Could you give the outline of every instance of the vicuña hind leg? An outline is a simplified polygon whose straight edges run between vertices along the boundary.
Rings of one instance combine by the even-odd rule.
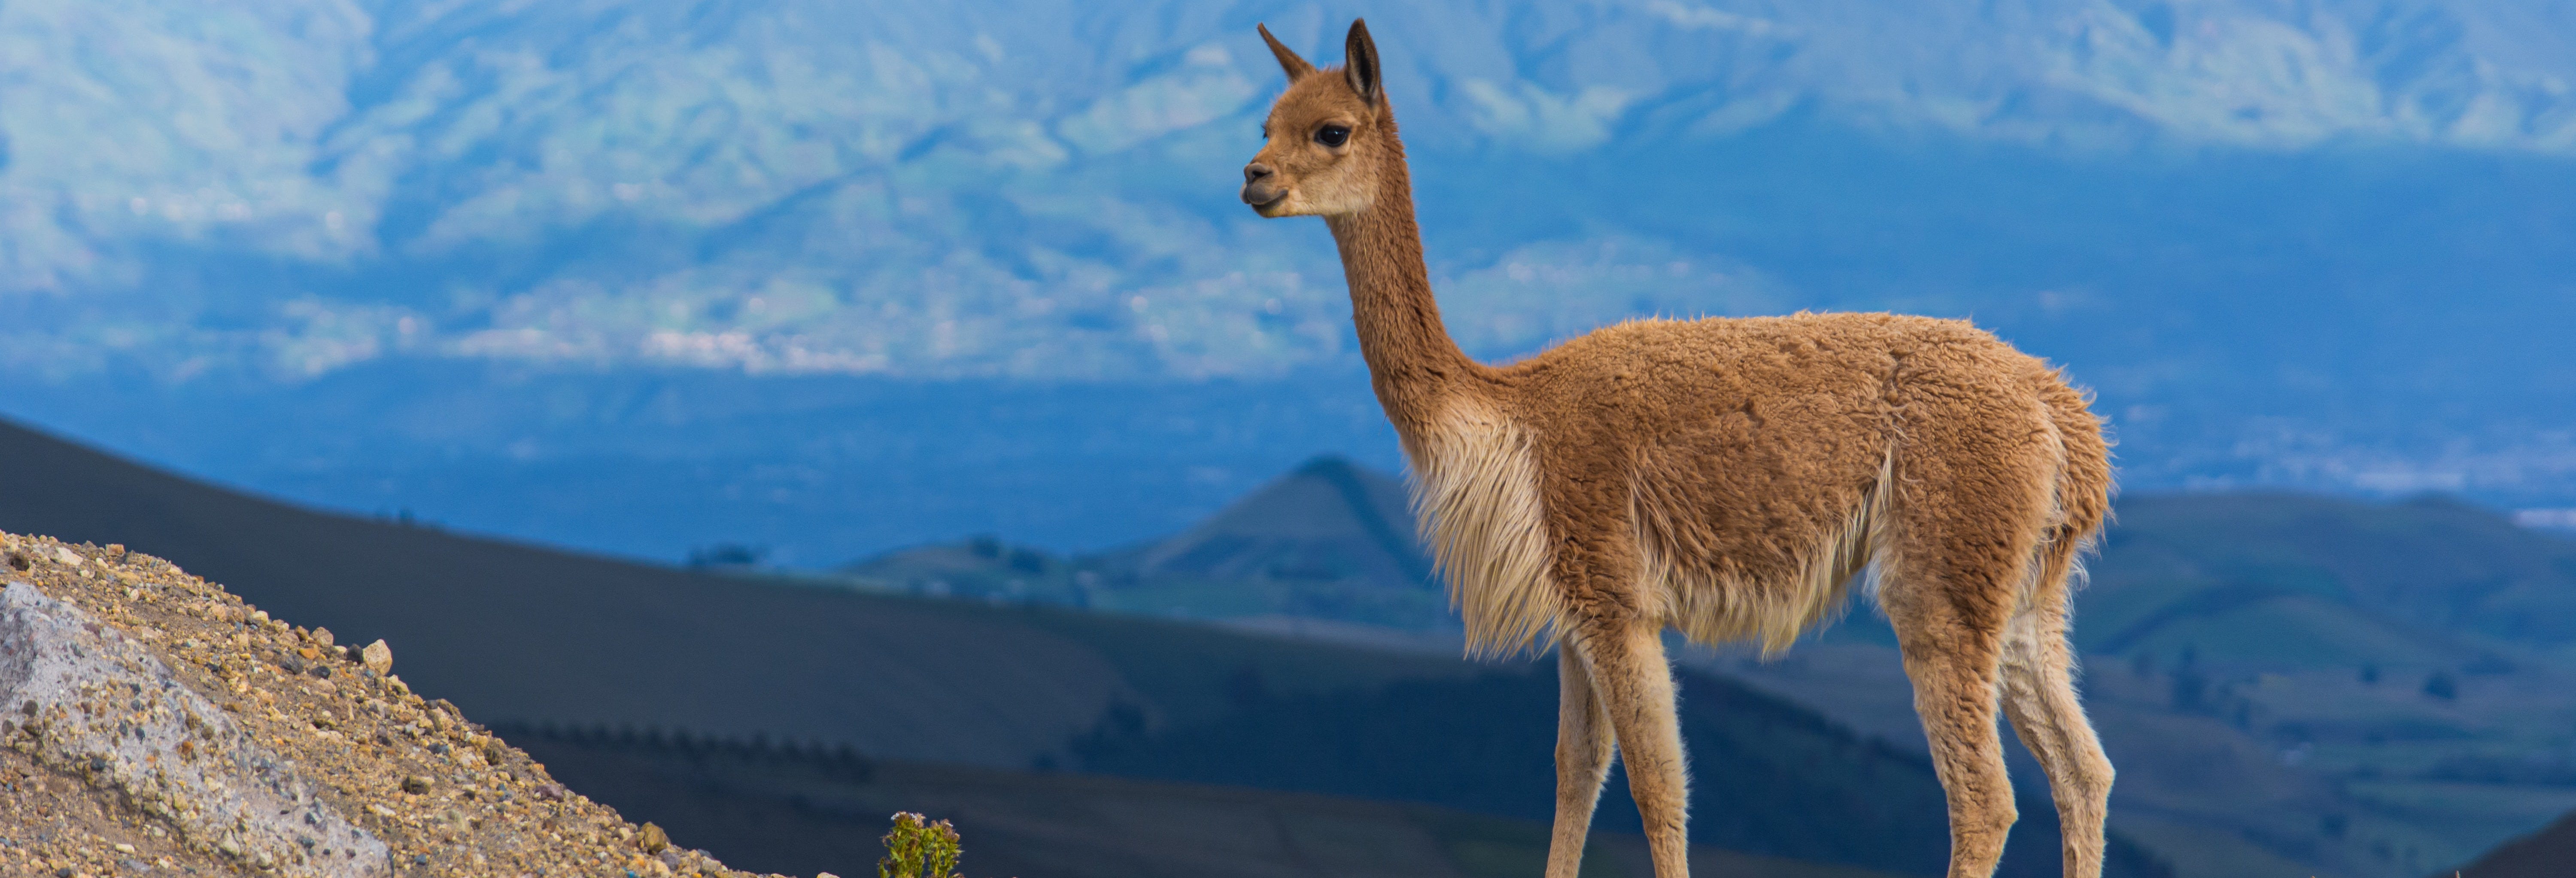
[[[1914,680],[1914,711],[1924,720],[1924,738],[1932,742],[1932,766],[1950,800],[1950,878],[1989,878],[2004,853],[2004,838],[2019,814],[2012,807],[2012,782],[2004,773],[2004,742],[1993,720],[2004,620],[1987,621],[1979,600],[1953,600],[1959,593],[1937,587],[1922,591],[1922,582],[1904,582],[1904,592],[1888,591],[1888,619],[1896,628],[1896,642],[1906,658],[1906,676]]]
[[[1545,873],[1546,878],[1575,878],[1579,870],[1590,822],[1613,755],[1614,739],[1581,652],[1569,641],[1560,643],[1558,659],[1561,681],[1560,728],[1556,751],[1557,785],[1553,834]]]
[[[2017,616],[2007,628],[2003,656],[2003,705],[2018,734],[2048,774],[2064,840],[2064,877],[2069,878],[2099,878],[2103,865],[2104,831],[2113,770],[2080,704],[2073,679],[2074,655],[2067,639],[2062,598],[2055,605],[2035,607]]]
[[[1638,621],[1582,622],[1574,640],[1585,656],[1593,684],[1610,723],[1647,836],[1657,878],[1687,878],[1687,773],[1675,709],[1675,689],[1657,624]]]

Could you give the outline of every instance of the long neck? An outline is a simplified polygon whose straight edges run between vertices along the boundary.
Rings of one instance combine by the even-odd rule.
[[[1391,421],[1407,436],[1437,413],[1433,409],[1444,395],[1461,387],[1484,369],[1461,351],[1445,329],[1428,278],[1407,169],[1400,143],[1390,135],[1391,160],[1381,172],[1379,188],[1368,210],[1326,217],[1339,249],[1349,287],[1358,339],[1378,396]]]

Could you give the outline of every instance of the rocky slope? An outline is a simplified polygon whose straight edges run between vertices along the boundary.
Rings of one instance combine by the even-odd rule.
[[[403,684],[382,641],[364,648],[336,643],[330,631],[292,626],[163,560],[112,545],[66,544],[49,538],[0,535],[7,584],[0,599],[0,760],[0,872],[65,877],[162,873],[321,876],[598,874],[715,876],[740,874],[556,783],[545,769],[442,700],[425,700]]]

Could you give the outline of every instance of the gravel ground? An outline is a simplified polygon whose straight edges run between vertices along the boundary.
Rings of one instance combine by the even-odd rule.
[[[222,711],[230,721],[224,746],[254,752],[262,768],[302,784],[285,795],[359,829],[385,846],[380,856],[370,844],[345,844],[341,856],[370,855],[356,866],[294,852],[276,858],[215,834],[172,784],[133,780],[125,766],[70,755],[44,737],[64,725],[0,706],[0,874],[63,878],[152,875],[276,875],[365,874],[411,876],[741,876],[705,853],[671,845],[658,828],[627,823],[614,810],[555,784],[544,768],[441,700],[425,700],[403,685],[389,647],[335,643],[330,632],[291,626],[164,561],[117,546],[69,545],[47,538],[0,534],[0,580],[23,583],[119,632],[169,669],[169,678]],[[167,752],[141,757],[162,769],[216,759],[212,742],[201,752],[184,737]],[[69,718],[107,729],[127,705],[121,693]],[[185,713],[165,704],[147,705],[140,688],[131,702],[137,730],[149,715]]]

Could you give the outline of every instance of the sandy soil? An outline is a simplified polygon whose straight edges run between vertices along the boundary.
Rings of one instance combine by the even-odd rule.
[[[562,787],[539,765],[442,701],[421,699],[399,680],[399,655],[369,664],[362,645],[335,643],[329,631],[293,627],[164,561],[117,546],[69,545],[48,538],[0,535],[0,580],[26,583],[141,642],[190,689],[215,703],[268,751],[310,780],[322,803],[387,845],[386,867],[375,874],[461,876],[738,876],[711,856],[671,845],[658,828],[629,824],[612,809]],[[312,872],[303,862],[262,862],[224,852],[218,839],[194,837],[130,790],[47,751],[26,727],[12,725],[0,739],[0,874],[64,878],[142,875],[292,875]]]

